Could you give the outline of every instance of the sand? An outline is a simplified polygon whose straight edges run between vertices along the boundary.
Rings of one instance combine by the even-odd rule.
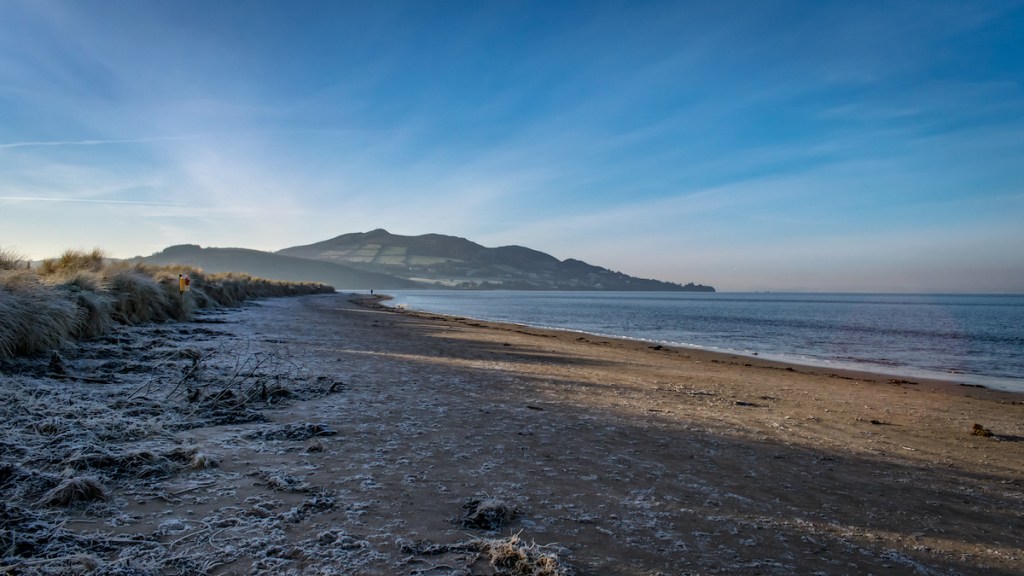
[[[64,350],[59,357],[7,363],[0,379],[0,415],[7,423],[2,441],[0,564],[15,573],[464,575],[501,574],[675,575],[685,574],[1021,574],[1024,565],[1024,396],[939,382],[810,368],[637,342],[378,308],[370,299],[358,306],[343,295],[264,300],[241,309],[208,313],[199,322],[124,329],[114,337]],[[54,500],[85,479],[96,483],[102,493]],[[972,435],[976,423],[994,436]]]

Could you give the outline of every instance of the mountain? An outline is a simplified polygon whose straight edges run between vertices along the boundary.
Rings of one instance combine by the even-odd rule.
[[[142,262],[159,265],[180,264],[198,267],[209,273],[226,272],[241,272],[269,279],[324,283],[339,289],[382,289],[423,288],[424,286],[406,279],[371,271],[358,269],[338,263],[312,260],[254,250],[238,248],[202,248],[196,245],[177,245],[147,257],[139,258]]]
[[[345,234],[322,242],[280,250],[276,254],[344,265],[363,271],[390,275],[439,287],[471,289],[560,290],[713,291],[713,287],[690,284],[684,285],[654,280],[637,278],[572,259],[561,261],[548,254],[520,246],[488,248],[462,238],[437,234],[406,236],[392,234],[381,228],[370,232]]]

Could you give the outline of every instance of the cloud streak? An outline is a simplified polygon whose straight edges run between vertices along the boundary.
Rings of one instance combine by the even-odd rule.
[[[123,200],[103,199],[76,198],[56,197],[30,197],[8,196],[0,196],[0,201],[19,202],[63,203],[103,204],[120,205],[143,205],[160,206],[179,207],[185,205],[179,203],[148,201]]]
[[[0,143],[0,149],[73,146],[101,146],[106,145],[129,144],[149,143],[180,140],[187,140],[200,138],[203,136],[168,136],[166,137],[157,137],[126,139],[96,139],[74,140],[30,141]]]
[[[34,148],[45,147],[80,146],[98,146],[128,144],[143,144],[182,141],[205,140],[220,138],[243,138],[277,136],[290,136],[306,134],[359,134],[390,133],[397,132],[397,129],[348,129],[333,128],[329,129],[309,129],[248,131],[177,135],[116,139],[47,140],[35,141],[25,141],[0,143],[0,149]]]

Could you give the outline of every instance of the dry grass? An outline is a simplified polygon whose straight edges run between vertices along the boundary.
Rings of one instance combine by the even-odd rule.
[[[192,458],[188,464],[188,468],[194,470],[200,470],[218,467],[220,463],[217,458],[209,454],[202,452],[197,452]]]
[[[294,283],[266,280],[242,274],[207,275],[199,269],[179,266],[161,267],[108,261],[99,249],[89,252],[67,251],[58,258],[45,260],[38,270],[28,270],[19,256],[8,250],[0,250],[0,359],[33,354],[59,348],[69,340],[92,338],[108,333],[115,324],[138,325],[152,322],[185,321],[198,309],[220,306],[238,306],[248,299],[333,292],[333,288],[318,284]],[[190,291],[183,294],[178,291],[178,274],[187,274],[192,280]]]
[[[107,276],[111,293],[115,296],[113,306],[115,319],[123,324],[135,325],[158,321],[187,319],[188,315],[184,304],[175,301],[178,295],[177,286],[171,287],[161,284],[157,276],[137,267],[118,266],[110,270]]]
[[[98,272],[103,268],[106,257],[102,251],[97,248],[89,252],[67,250],[58,257],[44,260],[40,266],[39,273],[43,275],[62,274],[80,271],[87,271]]]
[[[416,541],[401,540],[397,542],[402,552],[413,557],[435,557],[455,553],[476,553],[468,558],[467,572],[473,574],[486,574],[494,576],[575,576],[578,572],[561,557],[560,553],[569,551],[555,546],[544,546],[524,542],[517,533],[506,538],[492,539],[476,539],[450,544],[433,544],[426,540]]]
[[[0,270],[0,358],[21,355],[28,355],[61,347],[79,324],[81,315],[75,303],[68,299],[65,293],[53,289],[42,282],[36,273],[26,270]]]
[[[69,506],[79,502],[90,502],[108,499],[107,489],[95,478],[83,476],[68,478],[63,481],[57,486],[45,493],[40,499],[38,504],[44,506]]]
[[[517,534],[504,539],[476,541],[482,556],[487,559],[496,574],[504,576],[569,576],[575,572],[570,567],[562,565],[557,554],[535,544],[527,544],[520,539]]]
[[[0,247],[0,270],[11,270],[26,269],[28,265],[23,256],[11,249],[4,248]]]

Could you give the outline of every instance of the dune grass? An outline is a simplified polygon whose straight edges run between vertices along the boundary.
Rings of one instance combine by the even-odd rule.
[[[9,270],[24,269],[28,267],[28,265],[24,258],[18,253],[12,249],[0,247],[0,270]]]
[[[42,262],[39,269],[40,273],[47,276],[51,275],[85,270],[98,272],[104,268],[106,258],[102,251],[97,248],[89,252],[73,250],[67,250],[57,258],[47,259]]]
[[[30,354],[59,347],[73,332],[79,321],[79,310],[75,303],[42,282],[41,278],[32,271],[22,270],[0,271],[0,358]]]
[[[88,252],[68,250],[57,258],[45,260],[35,269],[29,269],[26,261],[13,251],[0,248],[0,358],[30,355],[58,348],[70,340],[96,337],[108,332],[117,324],[136,325],[154,322],[187,321],[197,309],[222,306],[237,306],[249,299],[333,292],[333,288],[321,284],[274,281],[237,273],[207,274],[199,269],[182,266],[156,266],[109,261],[98,248]],[[191,280],[190,291],[179,294],[178,275],[188,275]]]

